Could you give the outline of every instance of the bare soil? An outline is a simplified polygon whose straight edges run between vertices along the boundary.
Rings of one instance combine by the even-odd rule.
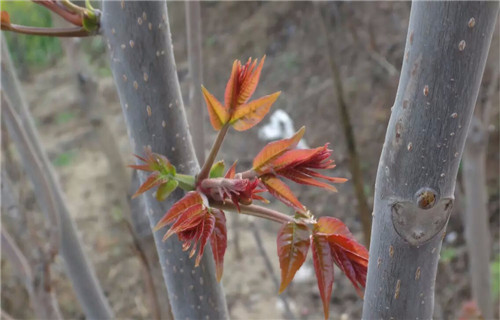
[[[222,96],[233,59],[267,56],[262,78],[256,96],[282,90],[282,94],[274,107],[285,110],[293,119],[297,128],[304,124],[307,128],[306,139],[310,147],[330,142],[337,165],[333,172],[335,176],[351,178],[348,168],[348,156],[336,104],[336,97],[325,51],[325,43],[313,5],[307,2],[209,2],[202,5],[204,83],[218,98]],[[132,239],[120,223],[120,188],[113,184],[110,174],[114,173],[92,134],[93,128],[86,116],[86,107],[79,99],[77,80],[66,62],[62,61],[47,70],[31,75],[22,84],[44,146],[54,163],[87,253],[96,269],[117,318],[145,319],[152,317],[139,261],[131,249]],[[335,58],[339,64],[364,176],[366,193],[372,206],[376,170],[399,77],[397,73],[401,65],[410,7],[409,3],[394,2],[346,3],[324,3],[323,8],[331,18],[331,36],[335,44]],[[235,319],[283,319],[283,309],[276,288],[248,229],[249,218],[241,217],[235,232],[233,215],[228,213],[229,244],[226,255],[223,282],[231,317]],[[462,206],[458,204],[450,222],[443,250],[448,255],[440,262],[436,291],[436,318],[456,319],[464,301],[470,300],[470,281],[468,276],[467,257],[460,214]],[[314,188],[295,188],[300,194],[300,198],[315,214],[334,216],[343,220],[359,240],[363,240],[352,183],[341,185],[336,195]],[[111,76],[95,76],[97,82],[98,110],[112,132],[126,164],[133,162],[126,130]],[[308,260],[299,281],[294,281],[286,293],[294,313],[301,319],[319,319],[323,318],[321,303],[312,268],[312,261]],[[490,209],[493,257],[498,256],[499,224],[499,137],[498,108],[494,109],[491,127],[490,145],[487,165]],[[17,318],[29,318],[33,316],[26,293],[7,260],[2,259],[2,309]],[[346,277],[337,269],[330,310],[332,319],[360,319],[362,303]],[[228,163],[240,158],[240,169],[249,165],[253,157],[265,143],[259,140],[255,129],[243,134],[232,132],[223,146],[222,155]],[[187,59],[183,3],[168,4],[179,76],[185,99],[187,92]],[[59,258],[53,268],[54,287],[64,316],[68,318],[84,318],[64,271],[62,262]],[[33,225],[41,224],[40,214],[25,178],[16,182],[23,210]],[[276,254],[276,235],[278,226],[266,221],[257,221],[266,250],[279,278],[279,266]],[[491,79],[493,62],[498,61],[498,29],[485,75],[485,84]],[[6,221],[20,241],[27,238],[24,229],[15,224],[17,220],[9,216]],[[206,149],[210,147],[215,134],[205,116]],[[93,68],[103,65],[108,58],[106,54],[91,59],[90,64]],[[242,256],[238,257],[233,239],[238,234]],[[190,115],[197,113],[201,105],[187,108]],[[33,254],[29,243],[22,243],[24,251]],[[275,207],[286,212],[286,208],[276,202]],[[485,94],[482,89],[479,102]]]

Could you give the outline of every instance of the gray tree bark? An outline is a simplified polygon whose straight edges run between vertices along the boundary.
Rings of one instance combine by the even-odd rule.
[[[68,210],[61,188],[46,154],[42,149],[38,134],[26,104],[21,93],[19,83],[5,42],[2,36],[1,88],[17,113],[6,119],[7,128],[14,142],[19,148],[24,167],[33,183],[37,200],[48,218],[55,213],[58,219],[59,241],[59,251],[64,261],[67,275],[72,284],[86,316],[91,319],[108,319],[113,318],[113,314],[92,267],[86,257],[73,220]],[[26,139],[32,146],[31,151],[18,146],[25,145],[18,131],[13,129],[13,124],[17,119],[26,135]],[[56,212],[51,212],[51,206],[49,202],[52,197],[56,204],[55,208]],[[38,174],[37,165],[41,167],[43,174]],[[43,179],[46,175],[48,187]],[[5,116],[4,109],[2,107],[2,116]]]
[[[373,222],[367,283],[363,313],[363,319],[432,319],[434,301],[434,290],[439,254],[447,222],[451,211],[456,178],[459,164],[482,77],[498,11],[498,2],[414,2],[412,6],[403,65],[398,89],[377,173]]]
[[[166,1],[104,1],[103,8],[101,30],[106,39],[111,57],[111,67],[116,84],[129,135],[134,152],[138,154],[143,154],[145,146],[151,146],[153,151],[167,156],[180,172],[194,175],[199,169],[188,129],[177,76],[170,31]],[[228,317],[222,286],[217,283],[211,249],[207,248],[199,268],[194,268],[194,260],[189,258],[187,253],[182,251],[181,245],[175,236],[162,243],[163,232],[156,232],[154,236],[174,318],[179,319],[223,319]],[[155,225],[174,202],[182,196],[182,192],[178,189],[167,201],[160,203],[148,191],[143,197],[151,228]],[[141,172],[139,178],[143,183],[147,175]]]
[[[203,163],[205,159],[204,133],[205,107],[202,97],[201,91],[201,87],[203,79],[202,56],[202,45],[201,14],[200,1],[185,1],[187,35],[188,57],[189,67],[189,97],[188,106],[191,110],[190,122],[191,122],[190,130],[192,133],[194,147],[199,163]]]

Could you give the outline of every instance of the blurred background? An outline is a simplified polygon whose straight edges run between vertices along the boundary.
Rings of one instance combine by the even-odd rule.
[[[241,169],[250,167],[253,157],[267,142],[265,136],[277,138],[306,125],[305,143],[312,148],[330,142],[337,166],[331,174],[351,179],[334,194],[315,188],[297,187],[299,198],[314,214],[334,216],[343,220],[360,242],[364,241],[361,221],[349,163],[349,154],[329,59],[333,58],[338,68],[343,88],[341,93],[347,105],[358,153],[364,193],[369,209],[373,206],[373,188],[380,154],[398,83],[402,63],[410,9],[410,2],[329,2],[321,4],[322,19],[312,2],[210,2],[201,4],[203,63],[203,83],[217,97],[222,98],[233,60],[268,55],[255,97],[281,90],[282,94],[265,120],[255,128],[245,133],[231,132],[224,144],[221,155],[229,164],[238,158]],[[40,137],[59,178],[88,255],[94,265],[117,318],[152,318],[147,286],[131,232],[123,225],[123,187],[110,175],[117,170],[103,147],[102,135],[96,133],[96,120],[111,131],[111,144],[117,147],[124,164],[134,163],[118,99],[109,67],[106,46],[101,37],[73,40],[21,35],[3,32]],[[284,307],[250,229],[250,221],[255,221],[275,274],[279,278],[279,266],[276,251],[277,225],[241,216],[238,220],[228,213],[228,247],[225,260],[223,283],[231,317],[235,319],[283,319]],[[471,296],[471,285],[463,222],[464,206],[463,174],[460,170],[457,182],[457,201],[449,223],[441,254],[436,285],[435,318],[456,319]],[[497,24],[477,104],[492,103],[491,122],[486,125],[489,136],[486,167],[491,246],[491,288],[497,311],[500,286],[499,224],[499,116],[498,86],[490,96],[487,90],[499,75],[499,32]],[[2,206],[2,221],[25,254],[36,262],[38,253],[32,239],[44,242],[43,220],[31,186],[18,160],[18,154],[2,123],[2,163],[18,197],[18,206],[15,210]],[[310,257],[286,293],[286,299],[296,316],[303,319],[319,319],[324,316]],[[188,68],[185,11],[183,2],[173,2],[168,5],[177,68],[188,116],[199,116],[202,106],[188,106]],[[9,261],[2,254],[1,293],[2,309],[15,318],[33,318],[27,293]],[[346,277],[337,270],[329,317],[343,320],[360,318],[362,303]],[[12,20],[25,25],[50,26],[62,23],[44,8],[28,1],[1,1],[2,10],[8,10]],[[52,270],[53,286],[64,318],[84,318],[64,271],[61,259],[57,258]],[[205,111],[205,149],[209,149],[215,136]],[[280,203],[272,203],[276,209],[288,212]],[[270,123],[273,111],[282,110]],[[133,170],[122,169],[130,176]],[[328,38],[322,30],[326,26]]]

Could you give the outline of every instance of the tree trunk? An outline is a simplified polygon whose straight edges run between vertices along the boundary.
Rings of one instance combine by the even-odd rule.
[[[498,10],[498,2],[414,2],[412,6],[404,59],[398,91],[389,124],[377,174],[369,266],[363,313],[364,319],[432,319],[434,301],[434,288],[440,249],[453,202],[453,196],[458,168],[484,69]]]
[[[205,106],[203,102],[201,91],[201,87],[203,79],[202,56],[202,45],[201,16],[200,1],[185,1],[187,36],[188,55],[189,69],[189,95],[188,108],[190,108],[190,120],[191,124],[190,129],[192,133],[194,147],[199,163],[203,163],[205,159],[204,132],[205,110]]]
[[[135,153],[143,154],[145,146],[151,146],[153,151],[167,156],[180,172],[194,174],[199,170],[188,129],[177,77],[167,13],[166,1],[105,1],[103,7],[101,30],[107,41],[111,57],[111,69],[113,73],[132,146]],[[229,317],[222,288],[216,281],[214,261],[209,247],[205,253],[199,268],[194,268],[194,262],[182,248],[178,240],[173,237],[162,243],[163,232],[156,232],[154,236],[171,304],[174,319],[199,319],[203,318],[222,319]],[[152,197],[152,192],[147,192],[143,197],[151,228],[155,225],[173,203],[183,195],[178,189],[167,201],[161,203]],[[146,175],[140,172],[139,177],[143,183]]]
[[[24,167],[33,183],[36,196],[42,210],[48,216],[56,214],[59,221],[59,249],[65,264],[67,275],[71,282],[84,312],[89,319],[108,319],[113,318],[113,314],[96,277],[95,272],[86,257],[73,220],[68,210],[61,188],[46,154],[42,149],[38,133],[34,125],[27,106],[21,94],[18,81],[3,37],[2,44],[1,82],[2,90],[7,96],[16,112],[15,118],[19,120],[28,141],[32,147],[30,151],[19,147],[23,145],[19,132],[13,130],[13,118],[7,119],[6,123],[12,138],[19,150]],[[49,212],[50,205],[47,199],[53,196],[56,206],[56,212]],[[36,165],[40,165],[43,174],[37,174]],[[47,178],[48,189],[42,179],[44,174]],[[37,158],[38,164],[32,161]],[[1,115],[5,115],[3,108]]]
[[[468,252],[469,269],[471,278],[472,295],[485,319],[493,318],[493,301],[491,296],[490,265],[490,238],[488,204],[488,195],[486,173],[486,161],[488,141],[488,124],[490,120],[490,111],[493,103],[494,95],[498,95],[499,71],[497,62],[494,66],[495,71],[490,83],[485,102],[481,108],[476,109],[468,133],[462,163],[462,178],[465,188],[465,211],[463,215],[466,241]]]

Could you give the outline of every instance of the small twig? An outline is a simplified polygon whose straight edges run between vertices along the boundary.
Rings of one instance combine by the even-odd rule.
[[[356,146],[355,136],[346,101],[344,95],[344,91],[340,71],[334,57],[332,47],[328,33],[327,24],[326,20],[321,12],[319,3],[314,3],[315,8],[325,41],[325,54],[329,62],[334,83],[334,88],[336,93],[338,106],[341,117],[341,123],[343,127],[344,135],[346,140],[348,153],[350,159],[349,163],[356,196],[358,203],[360,218],[362,225],[366,246],[369,248],[371,232],[371,223],[372,217],[370,208],[364,192],[364,185],[361,167],[359,157]]]
[[[94,35],[81,27],[57,28],[33,27],[14,24],[10,24],[8,28],[2,28],[2,30],[15,32],[22,34],[43,36],[64,37],[84,37]]]
[[[239,204],[241,213],[249,215],[264,218],[276,222],[281,223],[285,223],[293,220],[293,217],[287,215],[277,211],[260,206],[256,205],[245,205]],[[237,208],[235,204],[228,200],[227,199],[224,203],[215,201],[211,201],[210,204],[211,207],[238,212]]]
[[[2,106],[2,113],[5,117],[8,124],[18,136],[18,141],[23,145],[17,146],[26,150],[26,155],[32,159],[30,159],[34,173],[39,175],[39,181],[41,181],[46,192],[46,201],[49,224],[48,222],[50,236],[49,247],[49,251],[52,261],[59,249],[60,233],[59,211],[47,174],[44,170],[41,161],[38,157],[30,140],[17,114],[12,108],[10,101],[6,95],[2,92],[1,96]]]
[[[140,241],[137,237],[130,223],[126,220],[122,218],[122,222],[126,229],[127,229],[133,240],[133,246],[132,248],[141,263],[142,268],[144,276],[146,283],[147,290],[149,295],[153,317],[153,319],[157,320],[161,319],[161,311],[159,304],[158,297],[154,283],[153,277],[150,271],[150,267],[149,262],[145,253],[140,244]]]
[[[266,267],[271,278],[275,286],[276,290],[279,290],[280,284],[279,280],[274,270],[273,266],[269,257],[264,247],[262,242],[262,238],[258,229],[254,222],[250,220],[249,226],[257,246],[259,253],[263,259]],[[286,318],[291,319],[295,319],[297,318],[291,310],[288,300],[287,294],[283,293],[278,296],[282,301],[284,306]]]
[[[23,281],[25,286],[28,290],[28,292],[32,292],[33,275],[28,261],[6,229],[5,230],[3,225],[0,226],[1,230],[1,244],[2,252],[8,259],[12,265],[14,270],[18,273],[19,278]]]
[[[197,178],[197,182],[202,181],[202,180],[207,178],[211,168],[213,164],[227,132],[230,126],[229,122],[228,121],[221,129],[218,133],[217,137],[204,164]]]

